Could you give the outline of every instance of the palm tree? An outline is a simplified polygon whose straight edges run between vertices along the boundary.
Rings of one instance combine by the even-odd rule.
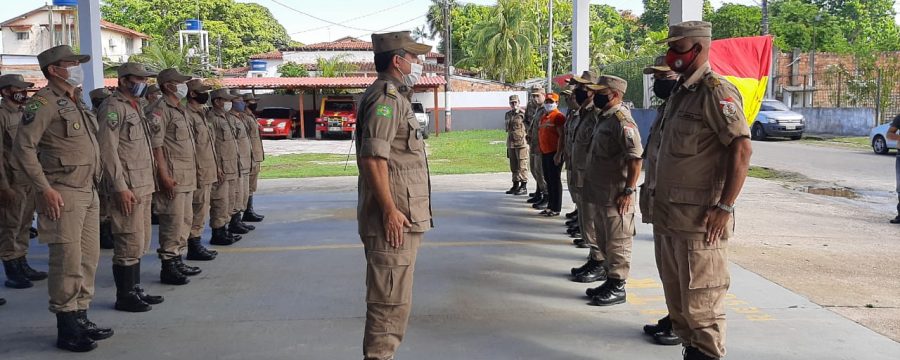
[[[488,20],[477,24],[473,27],[475,49],[480,49],[471,59],[467,59],[466,63],[479,64],[490,77],[503,81],[512,82],[518,82],[526,78],[536,48],[535,44],[538,38],[538,30],[532,19],[528,19],[527,13],[520,2],[515,0],[499,0]]]
[[[434,39],[424,25],[423,26],[417,27],[412,30],[411,35],[414,40],[418,42],[422,42],[427,39],[428,40]]]
[[[352,63],[346,62],[347,55],[337,55],[330,58],[325,58],[321,57],[317,58],[317,69],[319,77],[339,77],[346,76],[358,69],[357,65]]]
[[[440,40],[438,48],[443,50],[445,46],[445,41],[444,36],[445,28],[444,15],[443,10],[445,1],[449,3],[449,7],[451,10],[459,6],[456,0],[431,0],[431,4],[428,9],[426,16],[426,22],[428,27],[429,39],[440,38]]]
[[[180,50],[171,46],[167,46],[165,41],[155,41],[142,48],[142,53],[133,55],[129,59],[129,61],[143,63],[147,68],[159,71],[170,68],[174,68],[183,74],[200,75],[201,66],[197,63],[191,62],[186,50]]]

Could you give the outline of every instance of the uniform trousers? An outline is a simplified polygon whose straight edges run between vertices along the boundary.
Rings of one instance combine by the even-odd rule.
[[[30,230],[36,205],[35,194],[31,186],[20,184],[12,184],[12,190],[16,196],[11,203],[0,206],[0,260],[8,261],[20,258],[27,255],[30,238]]]
[[[99,200],[96,188],[74,189],[60,187],[55,189],[61,194],[64,203],[58,220],[52,221],[43,211],[39,214],[38,227],[41,242],[49,245],[49,267],[48,276],[49,310],[54,313],[87,310],[94,296],[96,270],[99,260]]]
[[[184,254],[187,247],[187,239],[191,230],[193,219],[193,192],[175,192],[174,197],[170,199],[168,195],[164,192],[157,192],[155,195],[157,199],[157,209],[159,220],[159,248],[157,251],[161,260],[168,260],[179,257]]]
[[[109,196],[107,205],[107,213],[110,218],[110,223],[113,236],[114,252],[112,260],[113,264],[123,266],[130,266],[138,264],[143,255],[149,250],[152,237],[151,212],[152,193],[137,197],[137,203],[133,206],[131,215],[125,215],[115,199],[116,195]]]

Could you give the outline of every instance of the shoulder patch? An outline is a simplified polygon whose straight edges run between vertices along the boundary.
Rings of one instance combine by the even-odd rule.
[[[707,86],[711,88],[715,88],[721,85],[721,82],[718,77],[717,77],[713,75],[709,75],[705,80]]]
[[[386,83],[385,91],[386,95],[391,96],[389,97],[397,98],[398,96],[398,91],[396,87],[392,84],[389,82]]]
[[[635,136],[635,132],[636,130],[633,125],[629,124],[625,126],[624,127],[624,133],[626,138],[629,139],[633,139]]]
[[[621,121],[627,121],[628,119],[628,117],[621,111],[617,111],[615,114],[617,118]]]
[[[376,116],[379,116],[387,118],[392,118],[393,116],[394,109],[390,105],[384,104],[378,104],[376,107]]]
[[[31,112],[27,111],[23,113],[22,122],[23,125],[27,125],[34,121],[35,116],[35,112]]]
[[[737,106],[734,99],[732,97],[728,97],[719,102],[719,104],[722,112],[725,117],[730,120],[734,120],[734,118],[737,114]]]
[[[38,95],[34,95],[24,107],[25,112],[29,112],[34,113],[38,111],[42,107],[48,104],[48,101],[43,97]]]
[[[107,112],[106,116],[106,120],[111,128],[114,129],[116,128],[119,122],[119,117],[117,112]]]

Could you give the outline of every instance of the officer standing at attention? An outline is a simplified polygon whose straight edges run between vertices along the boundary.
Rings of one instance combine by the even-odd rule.
[[[163,302],[163,297],[146,295],[140,284],[140,260],[150,247],[152,232],[150,220],[152,195],[156,187],[154,174],[149,125],[139,104],[140,96],[147,88],[147,79],[157,75],[146,70],[143,64],[128,62],[118,67],[118,87],[116,93],[103,102],[97,112],[99,121],[98,137],[106,188],[104,192],[110,201],[106,210],[109,214],[114,247],[113,264],[113,273],[117,291],[115,309],[128,312],[145,312],[151,310],[151,305]]]
[[[567,186],[570,190],[570,196],[574,204],[578,204],[575,200],[575,194],[571,190],[573,186],[571,163],[572,139],[571,137],[574,132],[573,123],[569,121],[572,117],[576,116],[579,107],[573,95],[574,85],[571,85],[571,79],[566,88],[559,93],[563,98],[567,108],[565,114],[567,121],[563,130],[563,160],[566,170],[567,178]],[[567,219],[571,219],[577,216],[577,207],[572,212],[565,214]]]
[[[182,257],[186,250],[193,218],[193,193],[197,188],[197,165],[195,156],[193,130],[181,101],[188,93],[187,81],[192,78],[179,73],[174,67],[160,71],[157,81],[163,95],[162,100],[153,111],[160,128],[151,138],[160,190],[154,194],[159,221],[159,244],[158,255],[161,261],[160,281],[165,284],[182,285],[189,283],[187,276],[197,275],[202,272],[199,268],[184,264]]]
[[[595,85],[587,85],[594,92],[594,103],[599,115],[593,130],[594,134],[588,153],[587,167],[588,185],[585,190],[587,200],[595,205],[594,221],[599,245],[605,251],[607,279],[601,286],[588,290],[588,295],[592,297],[592,305],[605,306],[624,303],[626,299],[625,284],[630,271],[631,253],[635,231],[635,206],[636,187],[641,171],[643,149],[638,128],[629,111],[622,103],[627,89],[627,82],[619,77],[604,74]]]
[[[114,249],[114,242],[111,227],[111,220],[109,214],[109,209],[111,202],[107,189],[110,187],[106,183],[107,180],[104,176],[98,188],[100,205],[100,249]],[[103,102],[113,94],[105,87],[91,90],[89,94],[92,106],[92,112],[96,115]]]
[[[215,136],[209,123],[206,118],[207,108],[204,104],[208,103],[210,87],[204,84],[201,79],[194,79],[187,82],[188,89],[186,115],[195,139],[195,151],[197,163],[197,189],[193,192],[192,201],[192,221],[186,259],[197,261],[209,261],[215,259],[218,253],[203,246],[201,240],[202,231],[210,210],[210,198],[212,185],[224,177],[220,170],[216,159],[213,141]]]
[[[532,203],[534,208],[541,209],[546,208],[546,203],[550,201],[547,192],[547,185],[543,175],[541,155],[539,146],[538,129],[540,121],[545,112],[543,107],[545,98],[545,90],[541,87],[536,85],[531,88],[529,102],[526,108],[525,121],[527,127],[526,140],[529,145],[529,149],[530,161],[529,165],[532,176],[535,180],[537,189],[533,196],[527,202]]]
[[[730,284],[727,256],[727,244],[732,235],[734,206],[746,178],[752,152],[749,129],[743,112],[741,96],[737,89],[723,77],[712,71],[708,62],[711,39],[711,24],[700,21],[690,21],[671,26],[668,38],[664,40],[669,46],[666,61],[670,68],[682,76],[669,100],[661,125],[652,216],[659,268],[669,312],[675,333],[683,340],[685,359],[716,359],[726,356],[724,299]]]
[[[96,187],[101,177],[100,159],[96,136],[98,122],[79,97],[76,88],[82,85],[84,76],[80,64],[90,61],[90,56],[74,54],[69,45],[60,45],[46,50],[38,55],[39,65],[49,84],[39,91],[27,102],[11,156],[18,160],[18,169],[24,172],[27,180],[34,186],[40,209],[38,222],[41,242],[49,244],[49,275],[48,286],[50,311],[56,314],[58,334],[57,347],[74,352],[86,352],[97,348],[95,341],[112,337],[112,329],[100,328],[88,319],[87,312],[94,295],[94,281],[99,258],[99,203]]]
[[[528,166],[528,146],[525,139],[526,132],[524,111],[519,106],[519,99],[518,95],[511,95],[509,98],[509,104],[512,109],[505,114],[505,125],[507,133],[507,157],[509,159],[513,185],[505,194],[520,195],[527,194]]]
[[[258,186],[258,178],[261,168],[261,164],[265,158],[264,150],[260,134],[259,125],[255,112],[257,108],[259,99],[255,97],[252,93],[247,93],[243,95],[243,99],[246,105],[243,115],[247,128],[251,144],[251,167],[249,179],[249,190],[245,210],[242,217],[243,222],[262,222],[265,216],[259,214],[254,211],[253,202],[253,195],[256,191]]]
[[[367,264],[367,314],[363,344],[364,358],[368,360],[392,360],[405,334],[412,303],[413,276],[417,251],[424,234],[433,226],[431,208],[430,181],[422,130],[414,115],[410,101],[413,87],[421,76],[423,67],[417,57],[430,51],[431,46],[415,43],[408,31],[372,35],[375,63],[378,78],[359,99],[356,143],[359,172],[359,198],[358,211],[359,233],[365,248]]]
[[[232,109],[228,113],[229,118],[235,131],[235,137],[237,144],[239,171],[239,177],[237,186],[234,190],[233,214],[229,227],[230,231],[239,234],[245,234],[250,231],[255,230],[255,226],[247,224],[243,222],[242,212],[246,209],[246,205],[249,197],[249,181],[251,172],[252,160],[252,147],[247,124],[245,120],[244,113],[246,105],[240,93],[236,90],[232,90],[231,95],[235,97],[232,103]]]
[[[581,189],[583,181],[580,177],[580,173],[575,163],[574,158],[585,159],[586,147],[576,150],[576,139],[584,123],[593,121],[591,112],[593,108],[591,101],[593,93],[586,89],[584,85],[594,83],[598,76],[592,71],[584,71],[580,77],[574,77],[569,81],[571,88],[571,108],[566,118],[565,130],[564,159],[567,166],[567,178],[569,191],[577,210],[565,215],[572,220],[565,222],[569,228],[568,233],[573,236],[582,233],[581,218]],[[580,247],[588,247],[583,238],[573,242]],[[584,151],[580,154],[575,153],[579,151]]]
[[[661,119],[665,111],[668,100],[678,80],[678,75],[666,63],[664,55],[655,59],[654,64],[644,69],[643,73],[654,77],[652,88],[655,97],[663,101],[657,108],[657,115],[651,127],[643,157],[644,161],[643,168],[645,172],[644,184],[640,188],[639,200],[642,222],[652,225],[652,214],[656,177],[655,173],[660,141],[660,129]],[[654,324],[644,326],[645,334],[652,336],[657,343],[663,345],[681,345],[681,340],[673,331],[670,317],[667,315]]]
[[[31,225],[36,204],[34,191],[21,172],[14,171],[11,155],[12,146],[22,119],[23,107],[27,100],[27,89],[33,87],[33,83],[25,82],[21,75],[9,74],[0,76],[0,127],[0,135],[3,139],[3,152],[4,156],[0,157],[0,171],[6,181],[0,181],[0,191],[12,196],[0,206],[0,257],[3,263],[6,276],[5,287],[20,289],[33,287],[32,281],[46,280],[48,273],[37,271],[29,266],[27,260]]]
[[[210,202],[210,227],[212,231],[212,237],[210,243],[213,245],[228,246],[241,239],[240,235],[232,234],[226,226],[232,216],[235,205],[234,190],[238,185],[239,174],[238,169],[238,156],[237,143],[235,139],[235,129],[228,113],[232,107],[232,101],[235,97],[231,95],[226,88],[214,90],[211,94],[212,107],[207,113],[207,119],[213,133],[213,143],[216,157],[219,168],[218,182],[214,183],[211,189]]]

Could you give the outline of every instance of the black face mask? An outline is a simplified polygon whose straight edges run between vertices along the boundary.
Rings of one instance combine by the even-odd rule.
[[[676,85],[677,80],[671,79],[658,79],[654,80],[653,87],[653,91],[656,97],[664,100],[670,97]]]
[[[207,92],[208,93],[203,93],[197,94],[191,98],[194,101],[200,104],[205,104],[208,102],[209,98],[209,93]]]
[[[251,103],[247,105],[247,108],[255,112],[257,110],[258,104],[256,103]]]
[[[588,93],[586,90],[580,89],[575,89],[573,92],[576,101],[578,105],[582,105],[588,97]]]
[[[603,109],[609,104],[610,100],[608,95],[603,95],[598,93],[594,95],[593,100],[594,106],[598,109],[602,110]]]

